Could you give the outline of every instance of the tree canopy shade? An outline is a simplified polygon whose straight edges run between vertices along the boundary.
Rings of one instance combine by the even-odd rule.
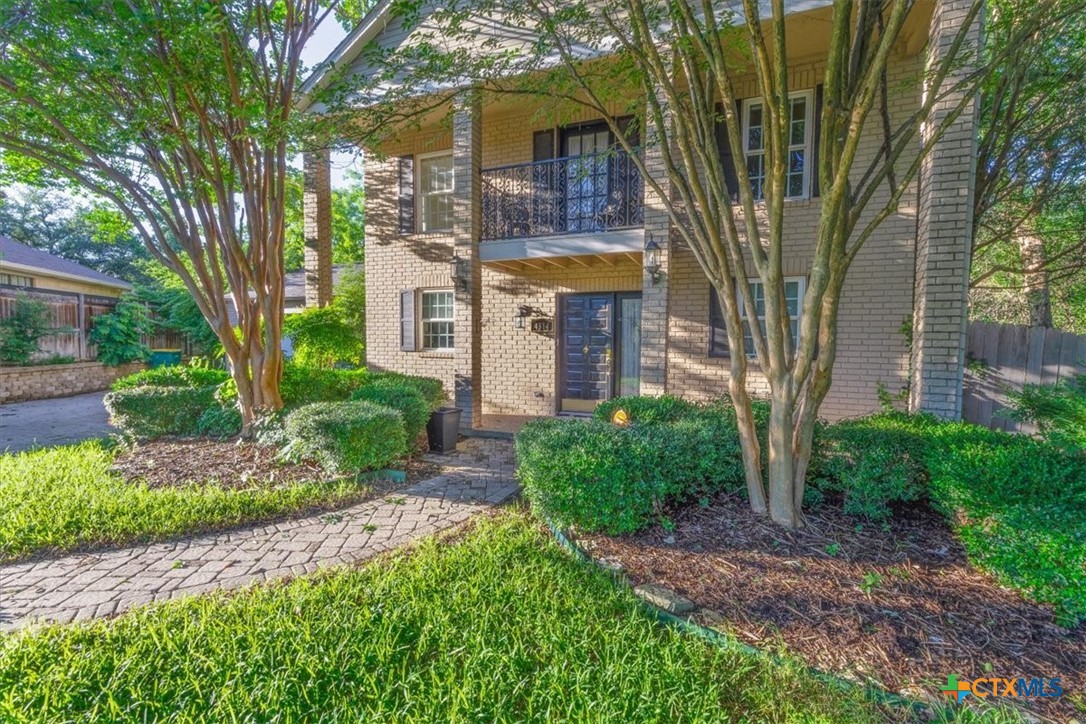
[[[89,0],[40,0],[36,2],[0,1],[0,143],[6,162],[86,189],[110,201],[126,216],[153,257],[182,280],[222,344],[236,383],[246,429],[257,412],[281,408],[279,386],[282,364],[280,348],[283,301],[284,212],[290,144],[295,135],[294,93],[299,83],[302,48],[329,9],[318,0],[229,0],[222,2],[160,2],[152,0],[106,3]],[[228,296],[237,307],[237,329],[230,322]]]
[[[645,181],[647,207],[666,213],[673,241],[688,248],[717,293],[730,351],[729,393],[737,409],[749,499],[754,510],[785,526],[800,526],[804,485],[818,412],[831,387],[838,341],[837,318],[846,276],[865,243],[902,204],[916,199],[916,183],[930,155],[948,129],[971,129],[975,93],[1006,53],[979,58],[981,0],[833,2],[827,10],[828,39],[814,63],[824,68],[817,127],[819,151],[809,180],[819,188],[819,221],[811,231],[810,265],[798,315],[789,311],[784,249],[786,197],[791,196],[791,154],[790,17],[798,3],[744,1],[728,5],[702,0],[577,0],[557,4],[540,0],[455,0],[423,13],[415,2],[398,9],[411,41],[400,50],[374,44],[362,58],[375,73],[325,88],[325,104],[362,105],[358,127],[371,129],[381,104],[397,103],[405,120],[433,111],[424,104],[465,90],[482,99],[514,96],[576,108],[584,115],[603,118]],[[905,115],[891,111],[890,61],[907,42],[905,29],[933,5],[940,17],[909,90],[918,100]],[[725,150],[744,148],[744,127],[737,109],[741,87],[752,89],[741,98],[761,104],[763,161],[756,173]],[[765,380],[771,404],[765,467],[750,400],[748,351]],[[1008,44],[1028,33],[1048,32],[1071,4],[1023,9]],[[634,149],[620,119],[634,114],[644,129],[642,149]],[[756,299],[747,273],[752,269],[765,309],[740,301]],[[876,152],[863,143],[874,136]]]

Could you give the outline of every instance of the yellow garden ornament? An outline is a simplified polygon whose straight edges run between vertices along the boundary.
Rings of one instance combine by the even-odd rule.
[[[614,425],[622,427],[628,426],[629,422],[629,418],[627,412],[622,409],[618,409],[613,413],[611,420]]]

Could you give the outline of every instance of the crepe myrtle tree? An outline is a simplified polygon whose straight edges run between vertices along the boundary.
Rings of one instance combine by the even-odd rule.
[[[6,167],[21,169],[37,183],[72,184],[109,200],[123,213],[153,257],[180,278],[219,339],[236,384],[245,431],[257,415],[281,408],[284,204],[292,138],[297,137],[295,95],[302,69],[301,51],[318,23],[333,8],[317,0],[227,0],[212,2],[6,0],[0,4],[0,143]]]
[[[413,34],[405,55],[375,45],[366,50],[377,75],[351,78],[342,73],[324,92],[328,109],[343,101],[355,109],[355,129],[373,139],[374,120],[398,106],[407,120],[435,109],[455,92],[471,88],[485,99],[517,94],[554,102],[555,112],[572,105],[604,118],[718,294],[731,350],[729,392],[737,413],[749,501],[754,511],[786,527],[801,527],[804,487],[819,410],[831,387],[838,340],[838,313],[846,274],[867,240],[897,209],[936,143],[972,103],[981,82],[1007,54],[994,52],[978,59],[976,31],[983,2],[967,3],[960,27],[928,59],[922,71],[925,94],[907,118],[891,119],[888,65],[910,14],[919,10],[916,0],[838,1],[831,5],[817,165],[812,171],[821,189],[820,218],[812,240],[812,258],[795,341],[785,293],[784,234],[789,158],[790,103],[785,2],[747,0],[726,6],[707,0],[578,0],[556,3],[545,0],[450,0],[425,14],[417,1],[392,4]],[[736,109],[738,81],[752,76],[763,108],[765,157],[761,195],[755,195],[745,163],[722,163],[722,147],[742,148],[742,124]],[[768,388],[770,406],[765,467],[748,386],[747,333]],[[1008,42],[1048,28],[1069,14],[1072,3],[1038,4],[1022,14]],[[652,173],[625,133],[623,116],[639,115],[646,131],[644,142],[663,169]],[[752,265],[765,294],[764,325],[741,299],[755,298],[745,270]],[[876,133],[880,151],[873,156],[860,149],[865,133]]]

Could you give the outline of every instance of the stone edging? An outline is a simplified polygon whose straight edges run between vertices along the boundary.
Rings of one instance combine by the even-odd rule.
[[[544,521],[558,544],[578,559],[608,572],[617,583],[634,593],[641,611],[659,623],[699,637],[711,644],[727,650],[752,655],[775,664],[784,663],[780,657],[739,641],[718,631],[671,612],[653,602],[663,593],[671,602],[687,600],[663,587],[652,584],[653,592],[639,591],[631,587],[618,570],[601,564],[549,520]],[[803,666],[809,675],[830,686],[849,693],[861,688],[866,699],[873,703],[912,710],[916,714],[927,713],[930,708],[927,703],[910,699],[871,684],[864,685],[809,666]]]

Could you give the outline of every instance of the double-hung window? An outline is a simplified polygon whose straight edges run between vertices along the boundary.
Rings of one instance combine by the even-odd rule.
[[[812,154],[814,101],[811,90],[789,94],[788,151],[786,185],[786,198],[804,198],[810,195],[810,174]],[[766,117],[763,100],[756,98],[743,101],[742,126],[745,163],[755,199],[764,199],[767,183],[766,142],[765,123]]]
[[[418,156],[418,215],[420,232],[433,232],[450,230],[453,226],[453,203],[454,181],[453,157],[449,151]]]
[[[785,299],[791,323],[791,330],[793,350],[798,343],[800,313],[806,282],[805,277],[791,277],[784,280]],[[760,327],[764,335],[767,331],[764,285],[758,280],[749,280],[753,301],[753,310],[759,322]],[[744,296],[740,292],[739,299],[740,316],[743,320],[744,332],[744,344],[748,357],[756,357],[752,335],[747,314],[747,309]]]
[[[422,312],[421,317],[422,349],[427,350],[452,350],[454,346],[454,292],[450,290],[427,290],[420,293]]]

